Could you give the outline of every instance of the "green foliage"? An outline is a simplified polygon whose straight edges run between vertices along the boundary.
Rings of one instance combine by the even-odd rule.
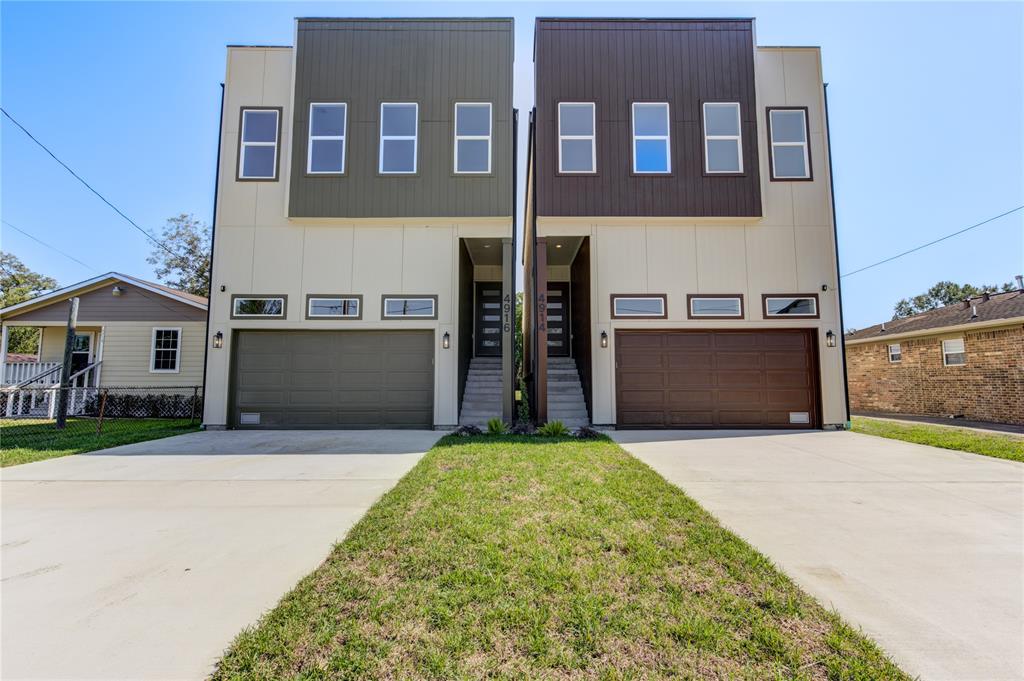
[[[521,423],[529,423],[531,418],[530,413],[529,399],[527,387],[525,379],[519,377],[518,386],[520,395],[520,399],[518,405],[518,421]]]
[[[921,423],[898,422],[862,417],[853,417],[852,430],[856,432],[937,447],[973,453],[986,456],[1024,462],[1024,438],[1008,434],[986,433],[973,430]]]
[[[154,271],[160,281],[173,288],[200,296],[208,296],[210,284],[211,230],[209,226],[197,220],[190,214],[181,214],[167,220],[160,237],[163,242],[173,254],[155,245],[146,261],[155,266]]]
[[[502,419],[496,417],[488,420],[487,425],[487,433],[493,435],[502,435],[507,434],[508,428]]]
[[[0,251],[0,307],[5,307],[23,302],[57,288],[58,284],[55,279],[32,271],[13,254]],[[8,336],[8,352],[30,354],[38,354],[40,331],[33,327],[11,327]]]
[[[569,435],[570,433],[569,429],[560,421],[556,420],[554,421],[550,421],[541,426],[537,430],[537,434],[543,437],[564,437]]]
[[[514,354],[513,358],[515,376],[522,378],[524,375],[524,341],[523,318],[524,292],[517,292],[516,297],[514,329]]]
[[[934,285],[923,294],[899,300],[894,306],[894,318],[898,319],[959,302],[969,298],[980,296],[984,293],[992,293],[1000,291],[1011,291],[1016,289],[1015,283],[1011,282],[1005,283],[1000,287],[993,285],[975,286],[971,284],[960,285],[950,281],[940,281]]]

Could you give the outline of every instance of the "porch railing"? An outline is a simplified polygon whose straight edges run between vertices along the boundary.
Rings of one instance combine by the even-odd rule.
[[[16,385],[3,388],[0,394],[3,399],[3,414],[5,418],[34,417],[44,416],[52,420],[56,412],[59,391],[60,369],[63,365],[59,364],[45,373],[56,375],[57,383],[46,383],[35,380],[43,375],[39,374]],[[98,388],[95,384],[95,379],[98,368],[103,360],[93,363],[74,373],[69,377],[68,390],[68,415],[77,415],[82,413],[89,398],[97,394]]]
[[[54,384],[59,383],[59,372],[55,371],[61,367],[61,362],[9,362],[4,365],[2,385],[17,385],[27,381],[34,383]]]

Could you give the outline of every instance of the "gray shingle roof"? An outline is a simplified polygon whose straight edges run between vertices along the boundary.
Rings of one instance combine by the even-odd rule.
[[[1002,293],[992,293],[986,301],[983,296],[970,299],[967,303],[961,302],[900,319],[884,322],[884,332],[881,323],[846,335],[846,340],[882,339],[888,336],[913,332],[935,330],[947,327],[971,323],[998,321],[998,320],[1024,317],[1024,289]],[[973,316],[976,310],[977,317]]]

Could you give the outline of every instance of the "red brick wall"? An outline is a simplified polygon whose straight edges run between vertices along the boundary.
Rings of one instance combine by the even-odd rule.
[[[1024,327],[1019,326],[963,333],[967,360],[963,366],[943,366],[941,339],[957,336],[944,335],[900,340],[903,361],[895,363],[888,362],[887,341],[847,346],[847,362],[851,410],[855,412],[880,412],[946,416],[954,414],[976,420],[1017,424],[1024,424]]]

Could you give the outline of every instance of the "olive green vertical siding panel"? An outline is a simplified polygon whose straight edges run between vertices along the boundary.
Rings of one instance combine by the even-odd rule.
[[[513,24],[512,19],[458,20],[357,20],[299,19],[296,50],[294,126],[295,134],[291,164],[289,216],[294,217],[469,217],[512,216],[512,92]],[[379,118],[380,102],[419,102],[418,174],[411,176],[381,176],[378,172]],[[306,170],[310,102],[348,102],[348,116],[346,172],[344,176],[308,176]],[[455,101],[491,101],[493,109],[492,174],[485,176],[455,176],[453,163]]]

